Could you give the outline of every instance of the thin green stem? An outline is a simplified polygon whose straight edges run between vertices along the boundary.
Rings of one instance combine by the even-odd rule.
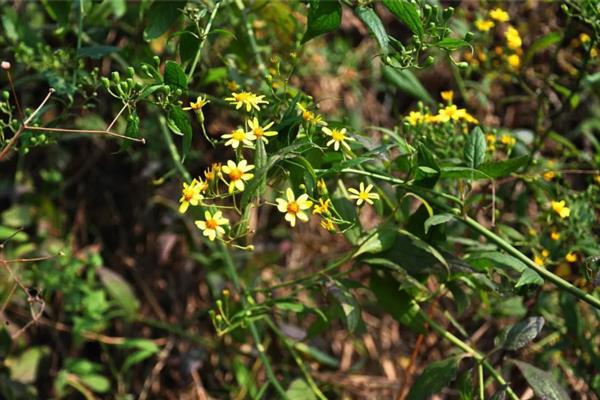
[[[483,366],[480,362],[478,365],[479,391],[479,399],[481,400],[485,400],[485,388],[484,377]]]
[[[247,323],[252,336],[261,361],[268,379],[282,398],[287,399],[285,391],[277,379],[263,347],[258,331],[253,321],[247,319]],[[235,265],[227,247],[221,241],[220,243],[221,252],[226,269],[236,289],[240,294],[241,303],[245,309],[247,305],[247,301],[241,287],[240,280]]]
[[[221,2],[217,2],[214,7],[212,11],[207,24],[202,33],[202,38],[196,53],[189,72],[187,76],[188,83],[192,82],[192,78],[202,53],[204,45],[206,41],[214,20],[220,7]]]
[[[247,17],[245,12],[245,8],[242,0],[236,0],[235,2],[240,12],[243,22],[244,27],[253,53],[254,53],[255,59],[260,72],[264,75],[266,75],[267,71],[258,47],[252,27]]]
[[[78,0],[79,10],[79,15],[78,26],[76,54],[76,63],[80,62],[79,61],[79,51],[80,51],[83,32],[83,0]],[[76,67],[73,72],[72,80],[73,80],[72,84],[75,85],[76,81],[76,74],[79,68]]]
[[[159,120],[163,137],[167,145],[168,150],[172,160],[175,167],[179,173],[187,182],[191,182],[191,175],[185,168],[182,164],[181,158],[173,140],[171,134],[168,129],[165,117],[161,114],[159,117]]]
[[[448,331],[443,327],[434,321],[427,313],[422,310],[419,310],[420,315],[424,318],[432,329],[441,336],[446,339],[459,348],[467,353],[479,362],[486,371],[501,385],[506,388],[506,392],[512,400],[519,400],[519,398],[499,372],[486,360],[484,355]]]

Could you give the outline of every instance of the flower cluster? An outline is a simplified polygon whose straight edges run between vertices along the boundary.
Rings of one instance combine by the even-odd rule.
[[[448,103],[445,105],[441,105],[437,113],[438,114],[430,114],[427,109],[425,112],[417,111],[411,111],[405,120],[409,125],[414,126],[425,124],[430,124],[454,122],[458,122],[463,121],[472,124],[478,124],[478,120],[474,117],[464,108],[459,108],[454,104],[452,104],[454,98],[454,94],[452,90],[442,92],[441,97]]]

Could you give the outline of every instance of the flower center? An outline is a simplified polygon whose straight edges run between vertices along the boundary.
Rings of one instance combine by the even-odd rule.
[[[209,219],[206,221],[206,225],[207,229],[213,229],[213,230],[218,227],[218,224],[216,220],[214,219]]]
[[[232,133],[232,138],[237,141],[243,141],[245,137],[245,134],[243,130],[238,129]]]
[[[313,119],[313,113],[309,111],[304,111],[302,115],[302,116],[304,120],[309,121]]]
[[[333,139],[337,142],[340,142],[344,140],[345,138],[345,134],[339,130],[335,129],[333,130],[331,135]]]
[[[243,173],[240,169],[236,168],[233,168],[229,174],[229,177],[231,181],[235,181],[240,180],[243,174]]]
[[[287,204],[287,212],[291,214],[297,214],[300,208],[298,204],[294,201],[291,202]]]
[[[246,92],[242,92],[242,93],[237,94],[234,96],[237,101],[242,102],[248,102],[251,98],[251,94]]]
[[[183,189],[183,196],[186,202],[192,199],[194,195],[194,190],[190,187]]]
[[[261,127],[257,127],[253,129],[253,133],[258,137],[262,137],[264,132],[263,128]]]
[[[363,200],[368,200],[369,198],[369,193],[365,191],[359,193],[359,198]]]

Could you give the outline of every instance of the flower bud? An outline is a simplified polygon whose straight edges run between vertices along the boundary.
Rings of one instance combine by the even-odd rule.
[[[2,61],[1,64],[2,69],[7,70],[11,68],[11,66],[10,62],[6,61]]]
[[[2,94],[2,98],[3,96],[4,100],[8,100],[10,96],[10,93],[7,91],[3,91]]]
[[[130,78],[133,78],[135,74],[135,69],[132,67],[127,67],[127,73]]]
[[[153,59],[153,61],[157,68],[160,64],[160,58],[158,56],[154,56]]]
[[[112,79],[117,83],[121,82],[120,81],[120,75],[118,71],[113,71],[111,75]]]
[[[110,82],[108,78],[104,77],[103,76],[100,80],[103,86],[108,89],[110,86]]]

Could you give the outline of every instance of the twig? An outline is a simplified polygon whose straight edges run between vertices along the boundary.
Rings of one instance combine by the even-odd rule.
[[[146,400],[149,392],[153,384],[163,368],[164,368],[167,359],[174,346],[174,340],[170,339],[169,340],[166,345],[160,352],[158,356],[158,360],[152,370],[150,374],[145,381],[141,393],[137,400]]]
[[[106,131],[110,131],[113,126],[124,111],[129,105],[128,103],[125,103],[119,112],[115,117],[113,120],[106,129]]]

